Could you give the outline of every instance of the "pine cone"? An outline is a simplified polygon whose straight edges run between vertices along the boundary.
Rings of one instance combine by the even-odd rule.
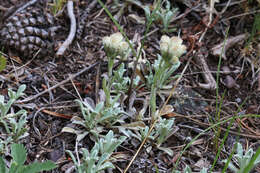
[[[47,55],[53,54],[54,51],[53,38],[55,35],[55,31],[59,28],[56,26],[54,26],[54,20],[53,16],[49,13],[45,12],[43,6],[38,6],[41,4],[37,4],[28,7],[20,11],[16,10],[15,13],[6,18],[0,30],[0,43],[5,49],[14,50],[19,53],[23,56],[28,57],[32,57],[37,53],[42,56]]]

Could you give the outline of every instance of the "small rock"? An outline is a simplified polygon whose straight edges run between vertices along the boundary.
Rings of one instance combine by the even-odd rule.
[[[233,78],[232,76],[228,75],[227,75],[224,80],[225,81],[223,81],[225,86],[230,89],[236,87],[234,88],[239,88],[239,86]]]

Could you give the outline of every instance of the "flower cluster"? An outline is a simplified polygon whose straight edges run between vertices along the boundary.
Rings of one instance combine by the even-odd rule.
[[[119,55],[123,58],[124,57],[128,54],[129,50],[129,46],[128,44],[124,39],[123,35],[119,32],[117,33],[115,33],[110,36],[105,36],[102,41],[103,41],[103,43],[105,50],[108,55],[116,56]]]
[[[181,55],[186,52],[186,46],[182,44],[183,40],[180,38],[175,36],[171,37],[171,38],[165,35],[164,34],[161,38],[160,42],[160,46],[161,54],[163,58],[166,62],[169,62],[174,64],[178,62]]]

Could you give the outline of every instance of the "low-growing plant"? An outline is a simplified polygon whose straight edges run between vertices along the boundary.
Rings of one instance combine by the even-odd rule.
[[[153,18],[154,21],[160,21],[163,25],[162,33],[163,32],[168,33],[173,32],[177,29],[173,28],[170,28],[170,24],[175,16],[176,16],[178,10],[177,8],[173,8],[168,0],[164,1],[163,0],[160,4],[160,8],[158,11],[157,9]],[[150,6],[146,6],[142,9],[144,9],[147,20],[148,20],[152,17],[151,15],[151,11],[149,7]],[[163,7],[164,5],[165,2],[165,8]]]
[[[141,141],[142,141],[148,136],[148,139],[151,140],[155,140],[155,131],[154,130],[149,134],[148,135],[149,130],[149,127],[147,126],[143,127],[145,128],[140,129],[140,134],[137,136],[140,138],[137,138]]]
[[[83,119],[77,116],[72,118],[72,123],[81,125],[87,129],[87,132],[80,131],[76,131],[74,129],[67,127],[63,128],[63,132],[76,133],[79,139],[83,139],[90,132],[96,136],[103,130],[103,127],[110,127],[117,122],[119,122],[122,115],[127,113],[121,108],[119,99],[122,93],[121,89],[127,85],[129,85],[130,79],[123,76],[125,71],[124,66],[125,65],[121,65],[118,70],[113,73],[113,68],[116,58],[119,57],[124,58],[130,53],[128,43],[124,41],[124,39],[121,33],[116,33],[109,36],[103,37],[103,42],[104,48],[108,58],[108,75],[104,75],[102,82],[103,94],[104,98],[99,101],[95,106],[87,101],[75,100],[80,106],[81,111]],[[114,95],[111,94],[113,86],[115,90]]]
[[[160,146],[164,141],[165,143],[165,141],[169,135],[171,135],[172,130],[173,132],[173,128],[172,128],[174,124],[174,118],[170,119],[167,119],[159,117],[159,120],[155,127],[157,135],[157,138],[156,142],[157,146]]]
[[[254,154],[254,152],[252,148],[249,148],[249,150],[245,151],[240,143],[237,143],[236,148],[236,153],[237,154],[233,155],[233,160],[234,158],[237,162],[238,166],[239,167],[235,166],[234,162],[230,161],[229,160],[229,163],[227,159],[223,160],[224,163],[228,163],[228,168],[232,171],[236,173],[244,173],[246,169],[252,160],[252,158]],[[254,160],[252,164],[254,166],[251,169],[259,163],[260,163],[260,155],[258,155],[255,160]],[[250,170],[249,170],[246,172],[250,172]]]
[[[104,49],[106,53],[108,60],[108,73],[107,77],[106,74],[103,79],[102,84],[103,90],[105,94],[105,99],[106,99],[105,103],[107,107],[111,107],[112,103],[117,105],[116,101],[117,102],[121,94],[120,91],[116,90],[116,95],[114,98],[111,96],[112,86],[118,87],[119,86],[123,86],[129,83],[129,79],[123,77],[124,69],[124,67],[119,68],[113,75],[113,67],[117,56],[118,57],[122,60],[122,59],[126,59],[127,57],[130,53],[130,49],[128,44],[125,40],[123,36],[120,32],[116,33],[115,33],[110,36],[108,36],[104,37],[102,41],[103,41]],[[118,82],[124,82],[124,84],[119,85]]]
[[[27,156],[25,147],[21,144],[12,144],[11,147],[11,154],[12,160],[9,168],[7,167],[3,157],[0,157],[0,172],[3,173],[38,173],[38,172],[51,170],[55,168],[56,168],[56,166],[53,162],[49,161],[43,162],[44,163],[37,162],[27,165],[25,165],[26,158]]]
[[[111,155],[114,151],[126,138],[127,137],[123,136],[116,138],[115,139],[113,131],[109,131],[107,135],[103,138],[98,139],[94,146],[90,151],[84,148],[81,149],[82,156],[80,160],[75,157],[71,151],[67,151],[72,159],[76,167],[77,172],[80,173],[96,173],[100,172],[109,168],[115,168],[111,161],[109,160]]]
[[[155,143],[156,144],[156,148],[163,151],[172,156],[173,152],[170,148],[163,147],[161,146],[173,132],[174,118],[170,119],[164,119],[160,117],[159,118],[155,125],[155,129],[153,129],[148,135],[149,129],[148,125],[142,128],[140,126],[138,131],[135,131],[135,133],[130,130],[123,127],[119,127],[120,132],[131,138],[132,137],[136,138],[137,139],[141,142],[142,141],[147,137],[149,142],[146,143],[153,145],[151,144]]]
[[[156,141],[155,143],[157,148],[165,152],[171,156],[173,155],[173,151],[169,148],[160,146],[168,139],[168,137],[172,135],[173,132],[174,118],[168,119],[166,119],[159,117],[159,120],[156,122],[155,127],[155,132],[154,137]]]
[[[119,103],[115,102],[117,101],[115,100],[112,101],[110,106],[106,107],[104,103],[102,101],[97,104],[95,108],[92,107],[87,101],[83,102],[79,100],[76,100],[76,101],[80,106],[81,112],[83,116],[84,119],[83,120],[78,117],[73,119],[73,123],[81,125],[85,127],[88,131],[95,130],[98,132],[97,127],[98,129],[98,124],[101,125],[106,126],[110,126],[117,122],[118,121],[120,117],[124,112],[120,107]]]
[[[96,137],[103,131],[104,127],[110,127],[115,123],[120,121],[120,117],[125,113],[120,107],[119,103],[115,102],[112,102],[110,106],[106,106],[104,102],[103,101],[99,102],[94,108],[88,101],[75,100],[80,106],[81,111],[83,118],[83,120],[81,117],[75,116],[71,119],[73,124],[77,124],[84,127],[86,129],[82,130],[77,130],[73,128],[69,127],[64,127],[61,132],[66,132],[76,134],[77,136],[77,141],[81,140],[90,133]]]
[[[148,134],[150,128],[146,127],[140,130],[140,133],[135,134],[121,128],[124,133],[128,133],[128,136],[134,136],[140,140],[143,141],[147,135],[149,139],[157,140],[155,141],[157,148],[166,152],[170,155],[174,153],[168,148],[161,147],[161,145],[167,138],[172,131],[172,127],[174,122],[174,119],[168,120],[160,118],[159,113],[156,109],[156,95],[158,89],[163,89],[164,86],[168,84],[168,80],[173,73],[180,65],[179,57],[186,52],[186,47],[182,44],[182,40],[178,37],[169,37],[164,35],[161,39],[160,44],[161,51],[161,55],[158,55],[158,60],[155,61],[154,65],[147,64],[150,70],[149,76],[146,76],[147,82],[147,87],[151,89],[150,104],[152,111],[152,115],[153,121],[157,121],[156,128],[157,129]],[[118,76],[112,80],[111,85],[116,79],[121,79],[121,83],[123,80],[124,67],[119,67],[118,72],[114,73]],[[106,99],[111,97],[110,92],[112,87],[108,87],[107,82],[103,82],[103,87],[106,97]],[[107,55],[112,57],[116,51],[119,52],[116,48],[112,48],[108,46],[110,44],[105,44]],[[109,100],[105,102],[110,102]],[[103,42],[107,42],[103,40]]]
[[[26,89],[26,85],[21,85],[18,90],[19,91],[15,92],[10,89],[8,89],[8,93],[9,99],[5,104],[5,99],[3,95],[0,95],[0,112],[1,110],[0,119],[0,130],[2,134],[7,134],[6,137],[8,137],[1,142],[3,142],[0,146],[0,152],[3,152],[5,148],[9,143],[16,142],[22,138],[28,135],[26,126],[27,111],[22,109],[15,113],[14,111],[10,111],[12,105],[19,97],[23,95],[23,91]]]

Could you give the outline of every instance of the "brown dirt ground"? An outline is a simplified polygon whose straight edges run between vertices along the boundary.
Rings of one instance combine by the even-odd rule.
[[[102,37],[118,31],[116,27],[98,4],[88,17],[82,38],[75,40],[63,57],[49,57],[22,60],[9,58],[6,69],[0,73],[8,80],[1,81],[1,94],[6,96],[8,87],[16,90],[20,84],[26,84],[27,88],[25,92],[27,97],[34,95],[68,78],[70,74],[76,73],[85,67],[98,62],[100,63],[87,72],[75,78],[73,82],[82,98],[89,97],[96,101],[98,91],[102,74],[106,72],[106,59],[102,44]],[[56,162],[59,167],[54,172],[63,172],[73,164],[64,150],[74,150],[76,137],[74,135],[61,133],[61,129],[72,122],[62,115],[80,115],[80,111],[74,100],[79,97],[71,81],[21,106],[28,111],[29,115],[28,119],[29,137],[22,141],[28,150],[28,163],[35,161],[50,159]],[[255,10],[259,10],[259,4],[255,2],[242,1],[238,4],[236,0],[231,0],[231,5],[219,16],[213,14],[213,23],[208,29],[202,41],[198,41],[206,27],[205,23],[208,21],[209,14],[204,7],[207,1],[178,1],[171,4],[179,9],[177,20],[170,25],[178,29],[169,36],[180,34],[188,48],[188,54],[181,59],[182,64],[177,73],[181,73],[189,58],[195,57],[200,50],[206,50],[204,54],[208,54],[206,61],[211,71],[217,71],[218,57],[211,54],[211,48],[224,41],[226,27],[230,25],[228,38],[251,32],[255,14],[246,14]],[[204,82],[201,68],[193,58],[179,85],[189,87],[201,97],[198,97],[200,104],[205,102],[205,106],[195,112],[194,107],[182,109],[176,117],[175,126],[177,130],[167,141],[163,146],[172,148],[174,152],[174,158],[154,148],[149,154],[144,147],[130,168],[130,172],[156,172],[156,168],[161,172],[170,172],[178,155],[185,145],[202,130],[206,129],[216,114],[216,92],[203,89],[198,86],[198,82]],[[258,32],[247,50],[245,46],[246,40],[235,43],[226,53],[227,59],[221,61],[221,67],[228,66],[232,72],[229,76],[234,79],[237,84],[228,88],[225,84],[226,76],[220,73],[219,97],[224,94],[220,117],[225,118],[239,114],[251,113],[260,114],[260,94],[257,90],[258,86],[257,75],[252,72],[251,64],[255,72],[260,68],[254,61],[260,60]],[[219,171],[224,166],[220,161],[228,156],[237,138],[243,145],[257,149],[260,145],[260,120],[256,118],[246,118],[241,120],[237,120],[231,128],[233,133],[229,134],[214,171]],[[214,134],[212,130],[201,137],[183,155],[178,168],[182,171],[186,164],[190,165],[194,171],[213,163],[216,152],[213,144]],[[130,5],[118,20],[130,40],[137,34],[142,37],[145,31],[145,25],[129,20],[128,14],[135,14],[141,17],[145,17],[143,11],[135,5]],[[150,34],[144,44],[147,59],[153,62],[159,52],[159,40],[162,35],[160,21],[151,26],[151,31],[155,31]],[[113,172],[119,172],[125,168],[137,150],[137,146],[131,145],[131,139],[129,143],[125,143],[117,150],[128,157],[115,162],[117,169]],[[62,26],[62,32],[59,32],[59,40],[65,40],[69,30],[69,19],[64,13],[56,19]],[[85,9],[88,3],[81,2],[76,5],[77,17]],[[9,7],[15,5],[15,0],[0,0],[0,6]],[[218,12],[223,10],[228,1],[222,0],[214,6]],[[79,145],[90,148],[93,144],[87,136]],[[108,7],[114,16],[120,8],[113,8],[113,3],[108,1]],[[221,126],[223,129],[220,138],[222,138],[227,124]],[[237,135],[239,127],[243,136]],[[259,165],[254,172],[260,172]],[[4,52],[11,56],[11,52]],[[212,74],[216,79],[216,73]],[[131,70],[127,73],[131,75]]]

